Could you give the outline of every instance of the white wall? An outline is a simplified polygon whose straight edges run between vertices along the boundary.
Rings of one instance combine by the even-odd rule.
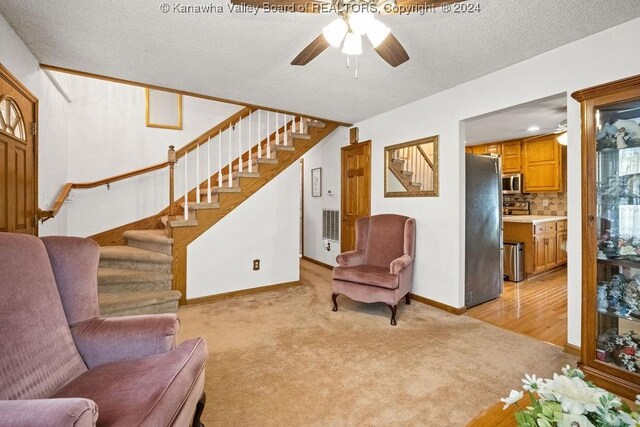
[[[340,252],[340,243],[331,241],[329,252],[325,249],[322,237],[322,209],[341,209],[341,147],[348,145],[349,139],[348,128],[339,127],[316,146],[304,154],[304,219],[303,223],[304,229],[304,256],[317,260],[330,265],[336,265],[336,257]],[[322,197],[311,197],[311,170],[318,167],[322,167]]]
[[[39,203],[42,208],[48,207],[47,199],[48,195],[57,192],[62,185],[67,182],[67,142],[68,136],[67,123],[69,111],[69,105],[39,67],[39,63],[0,14],[0,62],[39,99],[39,132],[38,139],[39,161]],[[62,213],[59,217],[48,221],[40,226],[39,231],[40,235],[67,234],[66,213]]]
[[[298,161],[277,176],[267,185],[253,195],[187,247],[187,298],[192,298],[294,281],[299,280],[300,176]],[[261,268],[257,271],[252,270],[253,259],[261,259]]]
[[[417,222],[417,242],[414,289],[415,293],[455,307],[464,306],[464,125],[463,120],[544,97],[566,92],[568,97],[568,202],[569,230],[568,253],[568,342],[580,346],[581,260],[581,224],[580,119],[579,104],[569,96],[576,90],[626,77],[640,73],[640,55],[635,54],[640,36],[640,18],[626,23],[453,88],[358,123],[361,140],[372,139],[372,214],[392,212],[415,217]],[[404,199],[383,198],[383,146],[390,145],[432,135],[440,135],[440,198]],[[319,149],[329,151],[322,157],[333,160],[329,152],[338,149],[324,142]],[[611,52],[630,52],[617,55],[615,61],[601,59]]]
[[[146,127],[145,122],[145,97],[143,88],[73,75],[54,73],[71,99],[68,116],[68,181],[73,182],[90,182],[166,161],[168,145],[181,147],[239,110],[240,106],[191,97],[183,96],[183,130],[176,130]],[[87,236],[155,214],[168,205],[168,171],[164,170],[112,184],[110,191],[103,187],[87,190],[77,190],[73,192],[73,200],[62,208],[68,215],[68,235]],[[182,188],[182,179],[179,174],[178,188]],[[57,190],[49,196],[55,198]]]

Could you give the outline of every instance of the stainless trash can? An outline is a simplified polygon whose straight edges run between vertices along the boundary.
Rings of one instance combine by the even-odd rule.
[[[523,242],[514,242],[504,241],[504,273],[506,281],[519,282],[524,280],[524,252],[523,250],[524,246]]]

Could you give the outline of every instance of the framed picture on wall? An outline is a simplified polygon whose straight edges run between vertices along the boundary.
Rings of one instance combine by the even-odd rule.
[[[145,88],[145,116],[146,126],[165,129],[182,130],[182,95],[180,94]]]
[[[311,170],[311,183],[312,197],[322,197],[322,168],[316,168]]]

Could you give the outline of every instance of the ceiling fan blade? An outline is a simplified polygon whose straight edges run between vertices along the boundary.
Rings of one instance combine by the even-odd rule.
[[[329,47],[329,44],[326,40],[322,34],[321,34],[315,39],[297,55],[291,63],[291,65],[297,65],[301,66],[305,65],[311,61]]]
[[[274,8],[275,11],[283,10],[281,11],[286,12],[320,13],[324,11],[329,11],[330,3],[324,1],[306,0],[230,0],[231,4],[238,6],[254,7],[264,9],[266,4],[267,6]]]
[[[409,56],[404,48],[393,34],[389,33],[385,39],[375,50],[383,59],[393,67],[396,67],[409,60]]]

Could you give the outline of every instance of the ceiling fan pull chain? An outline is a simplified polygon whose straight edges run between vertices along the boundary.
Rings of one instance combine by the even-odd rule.
[[[355,59],[355,79],[358,79],[358,56],[356,56]]]

